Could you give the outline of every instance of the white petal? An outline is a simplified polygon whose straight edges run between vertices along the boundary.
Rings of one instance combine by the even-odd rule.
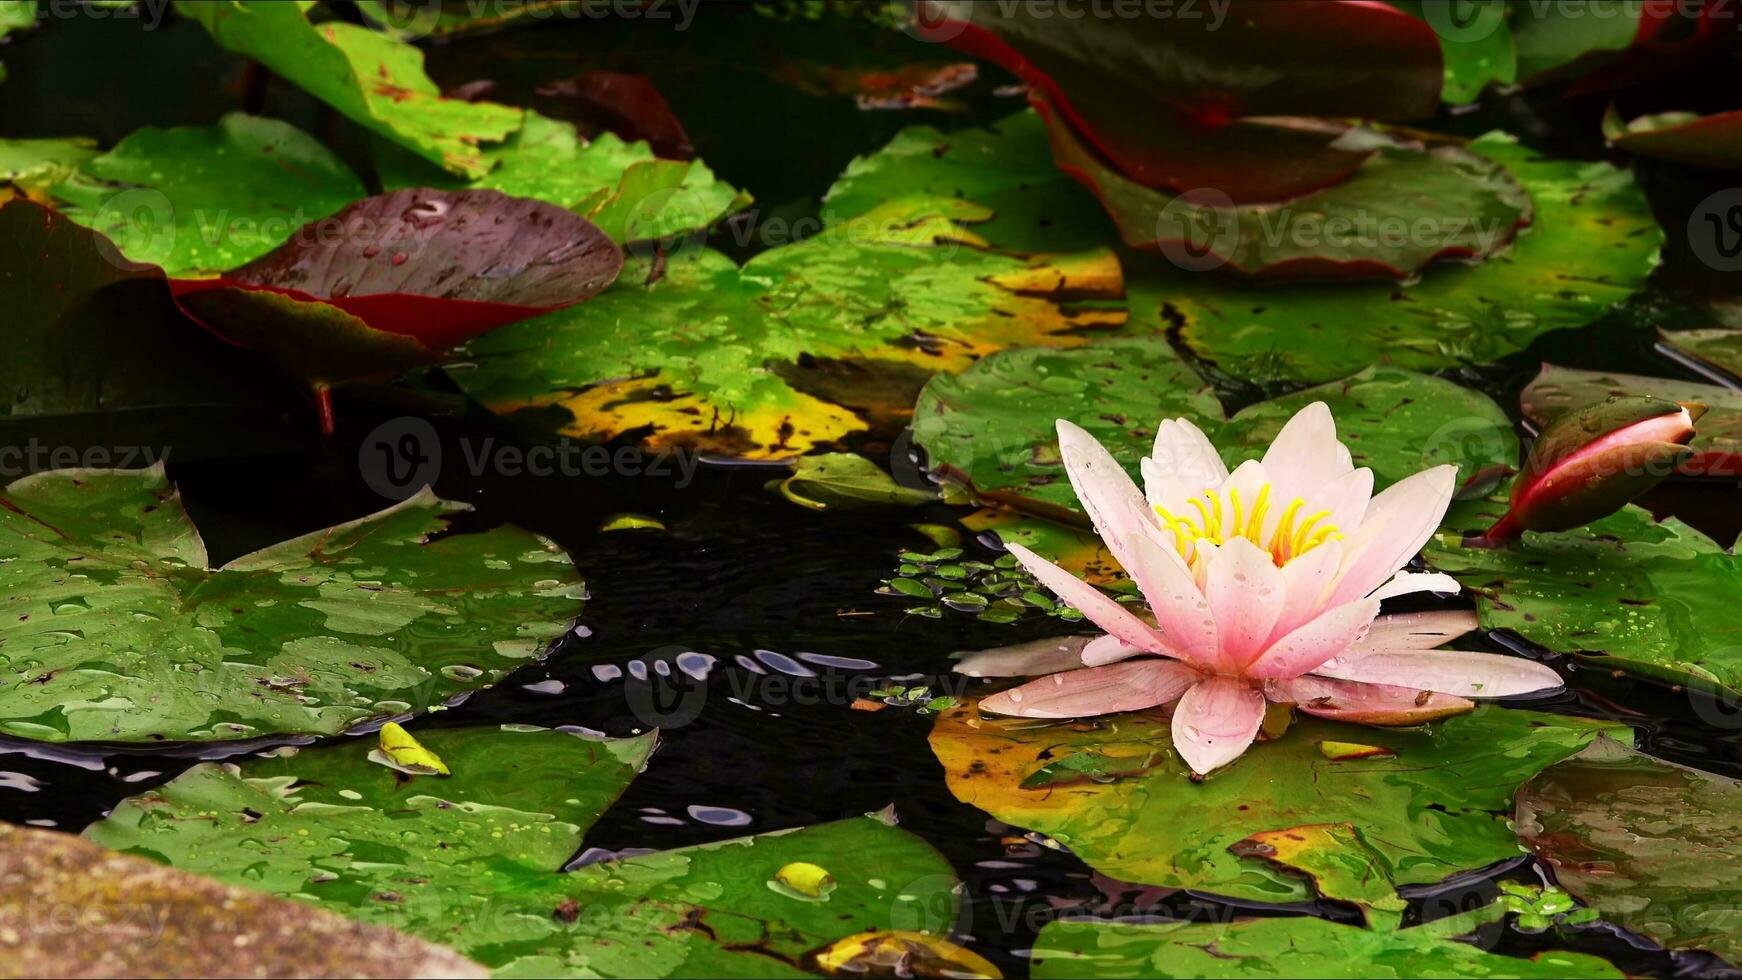
[[[1288,634],[1267,649],[1246,668],[1246,675],[1260,678],[1288,678],[1311,672],[1326,661],[1349,651],[1365,634],[1379,611],[1379,600],[1365,598],[1334,607]]]
[[[1174,746],[1194,773],[1205,774],[1235,760],[1252,744],[1262,724],[1265,712],[1265,699],[1261,692],[1245,682],[1222,674],[1205,679],[1185,692],[1174,712],[1171,729]]]
[[[1193,423],[1183,418],[1163,419],[1158,425],[1150,457],[1155,464],[1156,472],[1175,478],[1196,492],[1214,486],[1226,477],[1228,471],[1208,437]]]
[[[1199,589],[1193,575],[1173,554],[1154,542],[1140,536],[1133,536],[1129,550],[1134,561],[1126,568],[1144,595],[1164,640],[1183,659],[1212,670],[1218,663],[1218,630],[1209,602]]]
[[[1445,464],[1413,475],[1373,497],[1363,523],[1345,539],[1345,558],[1330,600],[1336,605],[1369,594],[1410,560],[1433,534],[1450,503],[1455,486],[1457,467]]]
[[[1320,488],[1341,477],[1352,469],[1351,454],[1337,439],[1334,418],[1325,402],[1314,402],[1295,413],[1283,427],[1262,458],[1264,466],[1274,483],[1280,499],[1285,502],[1297,496],[1312,499]]]
[[[1317,675],[1367,683],[1413,688],[1464,697],[1504,697],[1550,691],[1560,687],[1562,682],[1558,675],[1546,666],[1518,657],[1456,650],[1378,650],[1354,653],[1327,662],[1314,671]]]
[[[1439,593],[1456,594],[1461,588],[1457,580],[1443,573],[1426,573],[1398,572],[1387,582],[1372,593],[1371,598],[1382,600],[1427,591]]]
[[[955,672],[970,677],[999,677],[1038,676],[1081,666],[1086,650],[1100,640],[1112,640],[1116,645],[1120,642],[1104,634],[1097,636],[1082,635],[1046,638],[1003,647],[956,654]],[[1124,647],[1136,653],[1135,648]]]
[[[1149,652],[1127,643],[1109,634],[1104,634],[1083,645],[1077,654],[1079,662],[1060,669],[1066,669],[1077,666],[1101,666],[1132,658]]]
[[[1126,643],[1154,653],[1166,654],[1171,652],[1157,632],[1131,612],[1093,586],[1022,546],[1013,542],[1005,544],[1007,548],[1037,580],[1102,629]]]
[[[1294,678],[1266,681],[1263,689],[1268,701],[1293,704],[1304,713],[1351,723],[1374,725],[1415,725],[1466,712],[1474,707],[1472,701],[1435,692],[1333,679],[1308,675]]]
[[[1393,614],[1377,618],[1366,636],[1351,652],[1378,650],[1430,649],[1452,641],[1469,633],[1477,628],[1478,620],[1474,610],[1437,610],[1431,611]]]
[[[1224,543],[1207,565],[1204,592],[1213,615],[1220,649],[1220,670],[1236,673],[1262,650],[1284,604],[1285,588],[1282,575],[1269,553],[1243,538],[1232,538]]]
[[[982,712],[1033,718],[1076,718],[1139,710],[1173,702],[1201,678],[1197,672],[1177,661],[1154,659],[1142,659],[1112,665],[1061,672],[985,698],[979,705]]]
[[[1327,522],[1347,535],[1363,523],[1372,498],[1373,474],[1369,468],[1354,469],[1316,490],[1309,499],[1312,511],[1322,509],[1330,512]]]
[[[1057,421],[1061,457],[1073,489],[1103,542],[1122,567],[1129,567],[1127,541],[1133,534],[1142,531],[1153,533],[1158,524],[1144,497],[1126,471],[1094,437],[1073,423],[1062,419]]]

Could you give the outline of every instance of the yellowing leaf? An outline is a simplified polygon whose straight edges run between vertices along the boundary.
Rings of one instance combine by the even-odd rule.
[[[379,752],[391,761],[392,767],[411,774],[448,776],[451,772],[439,756],[427,749],[399,724],[389,721],[381,728],[379,736]]]

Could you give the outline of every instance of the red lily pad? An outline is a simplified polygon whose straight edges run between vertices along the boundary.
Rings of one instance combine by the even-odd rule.
[[[1440,258],[1485,258],[1510,244],[1519,228],[1531,223],[1530,195],[1499,162],[1457,146],[1412,147],[1369,133],[1365,142],[1378,150],[1349,179],[1288,202],[1235,204],[1224,195],[1177,195],[1141,185],[1115,170],[1083,143],[1071,127],[1060,124],[1045,98],[1037,96],[1034,104],[1044,119],[1057,167],[1093,192],[1114,220],[1126,245],[1160,252],[1190,271],[1224,268],[1262,279],[1405,279]]]
[[[1127,177],[1143,185],[1181,192],[1213,186],[1237,203],[1288,198],[1338,182],[1357,170],[1373,151],[1339,144],[1342,124],[1305,125],[1297,116],[1397,120],[1430,117],[1437,111],[1443,76],[1439,39],[1426,22],[1379,4],[1316,0],[1274,3],[1239,0],[1197,17],[1085,17],[1067,21],[1044,14],[1033,5],[980,4],[957,0],[922,4],[919,33],[1010,70],[1059,109],[1059,117]]]
[[[1521,412],[1534,423],[1543,427],[1567,412],[1577,410],[1614,396],[1648,395],[1686,404],[1699,403],[1708,409],[1695,423],[1696,434],[1689,446],[1694,455],[1676,468],[1684,476],[1742,477],[1742,392],[1721,386],[1681,380],[1585,370],[1544,364],[1540,373],[1520,394]]]
[[[418,187],[359,200],[330,217],[306,225],[281,247],[215,279],[171,279],[171,288],[183,310],[217,334],[239,345],[267,350],[290,372],[317,384],[403,370],[492,329],[578,303],[612,284],[622,265],[622,253],[604,233],[584,218],[555,205],[487,190],[442,191]]]
[[[1705,115],[1688,112],[1668,112],[1640,117],[1624,123],[1612,108],[1604,123],[1605,136],[1611,146],[1644,156],[1671,160],[1714,169],[1742,169],[1742,110]]]

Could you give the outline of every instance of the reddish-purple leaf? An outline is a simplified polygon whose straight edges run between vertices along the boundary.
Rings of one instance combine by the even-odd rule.
[[[260,324],[236,322],[245,309],[287,321],[275,326],[275,346],[335,342],[328,307],[358,322],[343,332],[353,341],[360,336],[356,327],[409,339],[433,355],[496,327],[586,300],[612,284],[622,266],[622,252],[598,228],[574,213],[546,203],[485,190],[446,191],[406,189],[358,201],[330,217],[307,224],[278,249],[216,279],[172,280],[172,290],[185,310],[220,335],[249,347],[259,345]],[[339,362],[320,370],[321,381],[350,377],[338,349]],[[254,303],[237,294],[272,294]]]
[[[1273,125],[1271,117],[1358,117],[1389,120],[1429,117],[1437,111],[1443,75],[1439,40],[1427,23],[1382,4],[1335,0],[1276,3],[1233,0],[1221,20],[1209,17],[1061,18],[1040,16],[1031,5],[925,3],[920,30],[928,37],[1009,69],[1059,108],[1058,116],[1123,173],[1143,185],[1181,192],[1211,187],[1236,202],[1280,200],[1337,182],[1359,168],[1371,151],[1337,146],[1338,126]]]

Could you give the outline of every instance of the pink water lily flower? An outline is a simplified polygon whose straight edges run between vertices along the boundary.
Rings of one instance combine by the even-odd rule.
[[[1306,713],[1362,723],[1413,724],[1471,709],[1470,697],[1512,696],[1559,686],[1553,670],[1522,658],[1432,648],[1475,626],[1467,612],[1377,618],[1382,599],[1428,590],[1457,591],[1457,582],[1442,574],[1399,571],[1435,532],[1453,495],[1457,468],[1445,464],[1417,473],[1374,496],[1372,471],[1354,467],[1326,404],[1314,402],[1289,419],[1261,460],[1248,460],[1230,473],[1202,430],[1180,418],[1159,425],[1152,455],[1141,462],[1146,493],[1093,437],[1070,421],[1058,421],[1062,459],[1076,494],[1108,548],[1138,586],[1153,616],[1153,624],[1089,584],[1018,544],[1007,545],[1028,571],[1106,633],[1081,645],[1081,667],[1035,680],[981,701],[985,712],[1041,718],[1080,717],[1136,710],[1176,702],[1171,729],[1174,746],[1195,773],[1205,774],[1240,757],[1257,737],[1268,701],[1293,704]]]

